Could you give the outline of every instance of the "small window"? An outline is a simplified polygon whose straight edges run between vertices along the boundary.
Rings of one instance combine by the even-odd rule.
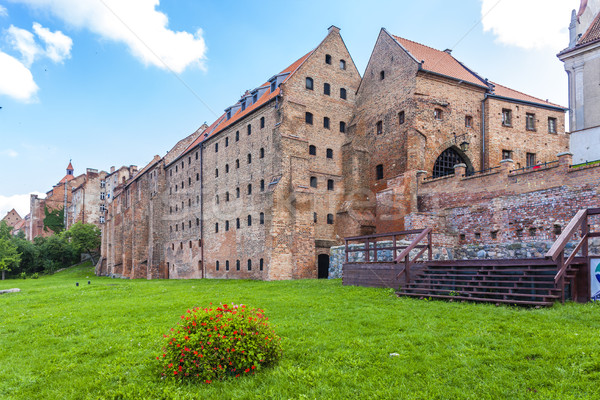
[[[314,86],[313,79],[309,77],[307,77],[306,80],[306,89],[311,90],[313,90]]]
[[[228,173],[229,173],[229,164],[226,164],[225,167],[225,172]]]
[[[217,151],[219,150],[218,143],[215,143],[215,152],[219,152]]]
[[[260,159],[264,158],[264,154],[265,154],[264,148],[260,148],[259,153],[259,158],[262,158]]]
[[[258,93],[254,93],[252,97],[253,104],[254,103],[256,103],[258,99]]]
[[[512,126],[512,110],[508,109],[502,109],[502,125],[505,126]]]
[[[491,239],[497,239],[498,233],[498,232],[496,229],[495,231],[491,231],[490,233]]]
[[[277,87],[276,83],[276,79],[275,79],[271,82],[270,87],[270,89],[271,93],[275,91]]]
[[[536,154],[534,153],[526,153],[526,165],[527,167],[531,167],[536,165]]]
[[[199,226],[199,222],[200,222],[199,218],[196,218],[196,226]]]
[[[263,192],[265,188],[265,182],[263,178],[260,182],[260,188],[261,192]]]
[[[240,187],[236,188],[236,198],[239,198],[240,196],[240,188],[238,188]]]
[[[189,177],[188,180],[188,186],[191,186],[191,177]]]
[[[331,191],[335,190],[334,189],[334,181],[331,179],[330,178],[327,182],[327,189]]]
[[[331,225],[332,224],[334,223],[334,219],[333,214],[327,214],[327,224]]]
[[[346,64],[345,60],[341,59],[339,65],[341,70],[345,70],[346,68]]]
[[[382,121],[378,121],[376,124],[376,133],[379,135],[383,133],[383,125]]]
[[[229,220],[225,221],[225,231],[229,231],[229,221],[227,221]]]
[[[346,129],[346,125],[345,122],[341,121],[340,123],[340,127],[339,129],[341,133],[345,133]]]
[[[252,157],[250,153],[247,155],[247,162],[249,165],[252,161]]]
[[[402,111],[398,113],[398,121],[400,125],[404,124],[405,120],[405,113],[406,112]]]
[[[315,211],[313,214],[313,222],[316,223],[317,223],[318,217],[317,219],[317,214]]]
[[[217,177],[218,179],[219,175],[219,170],[218,169],[219,168],[215,169],[215,177]],[[183,189],[183,186],[182,187]]]
[[[434,111],[434,119],[439,120],[441,120],[443,116],[443,111],[441,109],[437,108]]]
[[[472,123],[473,119],[472,116],[468,115],[466,116],[465,117],[465,127],[469,128],[472,127]]]
[[[199,173],[197,173],[196,176],[196,181],[199,181]]]
[[[236,221],[236,228],[239,229],[240,229],[241,225],[240,220],[240,218],[237,218]]]
[[[266,118],[262,117],[260,119],[260,127],[262,130],[265,126],[265,119]]]
[[[512,151],[510,150],[502,150],[502,158],[503,160],[508,159],[512,159]]]
[[[225,197],[226,202],[229,202],[230,200],[230,193],[228,192],[226,192]]]
[[[562,229],[561,225],[557,224],[555,224],[553,228],[554,234],[558,236],[559,235],[562,233]]]
[[[219,231],[219,225],[217,222],[215,225],[215,233],[218,233]]]
[[[536,231],[538,230],[534,227],[530,227],[529,230],[529,236],[534,237],[536,236]]]
[[[247,265],[248,271],[251,271],[252,267],[252,262],[249,258],[247,261]]]
[[[474,238],[477,240],[480,240],[481,238],[481,233],[477,232],[474,234]]]
[[[316,155],[316,146],[312,145],[310,145],[309,148],[309,155]]]
[[[384,80],[385,78],[385,71],[381,70],[383,71],[380,71],[380,80]]]
[[[219,204],[219,195],[217,195],[215,196],[216,204]]]
[[[261,212],[259,218],[260,224],[263,225],[264,223],[264,214],[265,213]]]
[[[379,180],[383,179],[384,175],[383,165],[381,164],[380,164],[376,166],[376,179]]]
[[[239,131],[236,131],[235,138],[236,143],[238,140],[239,142]]]
[[[216,266],[215,269],[216,267],[216,271],[219,271],[219,261],[216,261]]]
[[[345,99],[347,98],[346,89],[344,88],[340,88],[340,97],[341,99]]]
[[[241,111],[245,111],[246,107],[246,102],[245,100],[241,102]]]
[[[535,114],[531,113],[526,113],[526,129],[530,131],[535,131]]]
[[[259,261],[259,270],[262,271],[263,271],[264,261],[262,257]]]
[[[229,143],[229,139],[227,136],[225,139],[225,147],[228,147]]]
[[[324,95],[328,95],[329,97],[330,93],[330,84],[328,83],[324,83]]]
[[[253,216],[249,215],[247,217],[247,225],[250,226],[252,225],[252,217]]]
[[[226,271],[229,271],[230,263],[229,265],[229,260],[227,260],[226,263],[226,269],[225,267]]]
[[[250,124],[248,124],[247,127],[247,134],[250,135],[251,135],[252,131],[252,128]]]
[[[313,114],[309,112],[306,112],[305,115],[305,122],[312,125],[313,123]]]
[[[236,270],[239,271],[240,271],[240,260],[236,260]]]
[[[252,194],[252,184],[248,184],[247,189],[247,194],[250,195]]]
[[[314,188],[317,188],[317,177],[310,177],[310,186]]]
[[[331,55],[327,54],[325,56],[325,60],[326,64],[329,64],[330,65],[332,61],[332,59]]]
[[[324,117],[323,123],[323,127],[326,129],[330,129],[330,121],[329,117]]]
[[[549,117],[548,120],[548,132],[551,133],[557,133],[557,119],[555,118]]]
[[[236,168],[238,168],[239,170],[240,164],[239,159],[236,159]]]
[[[332,159],[333,157],[333,150],[328,148],[326,151],[326,156],[328,159]]]

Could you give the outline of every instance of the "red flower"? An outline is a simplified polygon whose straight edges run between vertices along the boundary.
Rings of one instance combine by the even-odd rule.
[[[245,373],[248,373],[250,370],[248,367],[245,371]]]

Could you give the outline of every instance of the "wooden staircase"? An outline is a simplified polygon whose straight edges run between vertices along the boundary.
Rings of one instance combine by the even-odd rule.
[[[424,262],[424,268],[408,282],[406,286],[396,293],[400,296],[407,296],[421,298],[444,299],[454,301],[464,301],[487,302],[498,304],[510,304],[526,306],[550,306],[556,301],[563,300],[563,292],[561,288],[557,288],[554,281],[557,270],[555,261],[544,259],[512,259],[510,260],[472,260],[450,261],[434,261]],[[567,271],[565,277],[566,281],[571,282],[575,278],[577,270],[583,264],[582,260],[577,260]]]

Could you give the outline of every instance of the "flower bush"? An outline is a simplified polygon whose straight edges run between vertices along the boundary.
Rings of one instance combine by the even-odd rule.
[[[224,304],[213,308],[212,303],[210,308],[195,308],[186,312],[177,326],[164,336],[165,341],[162,353],[157,358],[162,368],[161,374],[169,379],[184,380],[193,379],[209,383],[229,377],[238,377],[255,373],[263,367],[273,364],[280,358],[282,352],[280,340],[270,325],[262,309],[249,308],[242,306]]]

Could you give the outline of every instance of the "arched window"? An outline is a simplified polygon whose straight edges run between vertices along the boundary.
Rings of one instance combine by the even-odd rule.
[[[471,164],[460,154],[459,154],[457,150],[451,147],[442,152],[435,162],[432,175],[435,178],[444,176],[454,174],[454,166],[457,164],[463,163],[468,166]],[[468,167],[467,171],[467,175],[471,174],[473,169]]]
[[[344,88],[340,88],[340,97],[341,99],[345,99],[347,98],[346,93],[346,89]]]
[[[333,150],[328,148],[326,151],[326,156],[328,159],[332,159],[333,157]]]
[[[229,271],[229,260],[227,260],[226,263],[226,271]]]
[[[340,123],[340,127],[339,130],[341,133],[345,133],[346,127],[346,126],[345,122],[341,121]]]
[[[384,171],[383,166],[384,165],[380,164],[376,166],[376,179],[379,180],[383,179],[384,175]]]
[[[219,261],[216,261],[216,271],[219,271]]]
[[[339,65],[340,65],[340,69],[343,70],[347,69],[346,68],[346,64],[345,60],[341,59]]]
[[[328,83],[324,83],[324,95],[330,95],[330,84]]]
[[[261,129],[265,127],[265,119],[266,118],[262,117],[260,119],[260,127]]]
[[[325,60],[326,64],[331,64],[331,55],[327,54],[325,56]]]
[[[236,260],[236,270],[239,271],[240,269],[240,260]]]
[[[313,114],[309,112],[306,112],[305,115],[305,122],[312,125],[313,123]]]
[[[313,79],[309,77],[307,77],[306,80],[306,89],[311,90],[313,90],[314,86]]]
[[[334,181],[331,179],[330,178],[327,182],[327,189],[331,191],[335,190],[334,189]]]
[[[251,271],[252,267],[252,263],[250,259],[248,259],[247,264],[248,271]]]
[[[316,146],[312,145],[310,145],[309,148],[309,155],[316,155]]]
[[[261,192],[264,191],[265,187],[265,183],[264,179],[261,179],[260,184],[260,188]]]

